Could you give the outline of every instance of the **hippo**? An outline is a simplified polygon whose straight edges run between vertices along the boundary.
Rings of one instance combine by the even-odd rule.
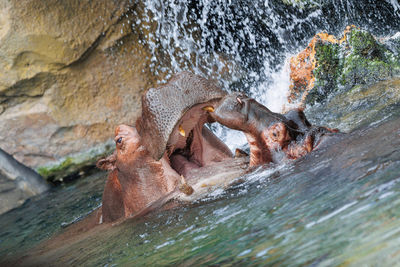
[[[230,149],[204,125],[215,121],[210,115],[214,107],[227,93],[205,78],[186,72],[174,76],[166,85],[150,89],[142,96],[142,113],[135,126],[121,125],[116,128],[115,135],[116,150],[113,154],[96,162],[99,168],[110,172],[106,184],[103,194],[100,222],[112,222],[121,218],[132,217],[159,206],[171,199],[185,200],[189,201],[201,195],[207,191],[207,187],[220,183],[227,183],[229,179],[238,177],[246,171],[248,162],[243,158],[235,159]]]
[[[137,216],[162,206],[171,200],[190,201],[199,198],[208,192],[208,187],[216,186],[226,186],[248,171],[248,167],[279,161],[276,154],[283,153],[287,158],[294,159],[302,156],[311,151],[318,145],[320,137],[331,132],[328,128],[311,126],[302,110],[297,109],[284,115],[272,112],[256,101],[240,93],[228,94],[210,81],[200,76],[186,72],[175,75],[167,84],[156,88],[151,88],[142,96],[142,113],[135,126],[121,125],[116,128],[115,135],[116,150],[112,155],[98,161],[97,166],[102,169],[110,171],[103,195],[101,222],[112,222],[122,218]],[[205,124],[215,122],[244,132],[250,145],[250,158],[241,150],[234,156],[231,151]]]
[[[338,132],[338,130],[319,126],[312,126],[306,117],[302,109],[299,108],[291,110],[285,114],[274,113],[254,99],[248,97],[244,94],[240,93],[232,93],[224,97],[215,107],[211,115],[217,122],[229,128],[244,132],[250,147],[250,166],[254,166],[269,163],[277,160],[277,154],[282,153],[289,159],[296,159],[310,152],[318,146],[324,137]]]

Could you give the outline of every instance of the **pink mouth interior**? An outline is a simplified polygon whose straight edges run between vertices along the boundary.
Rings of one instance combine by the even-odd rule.
[[[232,154],[228,147],[203,124],[210,121],[207,111],[202,110],[207,104],[198,104],[187,111],[177,124],[169,139],[167,146],[167,152],[172,169],[176,171],[180,175],[187,177],[194,170],[232,158]],[[182,133],[184,129],[184,137]]]

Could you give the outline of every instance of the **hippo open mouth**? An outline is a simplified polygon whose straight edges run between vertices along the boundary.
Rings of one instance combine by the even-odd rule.
[[[204,196],[210,187],[228,185],[248,171],[248,157],[234,158],[229,148],[203,124],[218,122],[230,128],[243,131],[248,139],[250,147],[250,165],[254,166],[272,162],[274,151],[282,151],[290,158],[296,158],[304,155],[312,150],[318,142],[319,137],[331,131],[327,128],[311,126],[300,109],[284,115],[272,112],[256,101],[243,95],[234,93],[229,95],[205,78],[185,72],[175,75],[166,85],[150,89],[142,96],[142,113],[135,126],[119,125],[115,133],[116,149],[112,155],[98,161],[97,166],[102,169],[110,171],[103,194],[102,211],[102,221],[111,222],[122,217],[138,216],[161,206],[171,199],[190,201]],[[175,189],[180,185],[180,191]]]
[[[212,122],[212,120],[208,113],[209,111],[213,110],[213,105],[215,101],[211,101],[206,103],[200,104],[193,107],[181,118],[171,134],[167,144],[167,154],[169,157],[171,166],[179,175],[188,176],[191,170],[206,166],[233,157],[229,148],[203,124],[207,122]]]
[[[224,160],[234,158],[229,148],[204,125],[206,123],[211,123],[215,121],[210,115],[216,105],[226,94],[225,92],[208,80],[203,77],[184,72],[177,75],[165,85],[157,88],[153,88],[149,90],[143,95],[142,102],[142,115],[136,125],[144,145],[155,161],[165,157],[169,163],[171,168],[179,175],[189,179],[194,170],[205,167]]]

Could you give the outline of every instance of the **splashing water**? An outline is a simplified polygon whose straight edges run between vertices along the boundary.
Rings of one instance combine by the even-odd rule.
[[[396,12],[399,5],[397,0],[386,1],[375,1],[369,0],[360,2],[347,0],[294,1],[286,1],[292,4],[284,4],[285,1],[213,1],[208,0],[194,1],[155,1],[149,0],[144,2],[145,26],[142,21],[132,25],[144,33],[152,25],[156,27],[155,34],[150,34],[146,40],[152,52],[155,72],[168,72],[169,76],[174,73],[184,70],[192,70],[197,73],[215,77],[218,72],[217,78],[226,89],[240,90],[251,94],[260,95],[268,91],[270,87],[265,85],[271,83],[275,75],[281,71],[288,54],[293,54],[303,47],[316,32],[327,31],[333,34],[341,32],[347,25],[356,24],[380,36],[390,34],[400,27],[399,16]],[[169,64],[158,66],[154,64],[161,59]],[[226,75],[221,73],[229,65]]]
[[[217,1],[204,0],[198,1],[160,1],[146,0],[144,4],[144,20],[132,24],[135,31],[143,32],[144,37],[151,27],[156,27],[155,33],[148,34],[146,41],[152,52],[153,73],[167,73],[166,78],[160,82],[165,82],[175,73],[186,70],[217,79],[226,91],[241,91],[256,99],[275,112],[282,112],[283,106],[288,107],[287,98],[290,83],[289,76],[288,59],[302,49],[317,32],[326,31],[332,34],[342,32],[347,25],[356,24],[380,36],[390,34],[400,27],[400,16],[396,13],[398,5],[396,0],[390,2],[369,0],[360,2],[347,0],[293,1],[269,1],[247,1],[243,0]],[[237,147],[242,148],[247,145],[243,134],[216,125],[211,128],[233,150]]]

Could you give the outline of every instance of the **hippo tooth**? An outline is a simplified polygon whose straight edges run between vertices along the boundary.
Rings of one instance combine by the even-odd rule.
[[[205,110],[203,111],[214,112],[214,107],[210,106],[207,106],[202,109]]]
[[[184,137],[186,136],[185,131],[180,124],[179,129],[179,134]]]

